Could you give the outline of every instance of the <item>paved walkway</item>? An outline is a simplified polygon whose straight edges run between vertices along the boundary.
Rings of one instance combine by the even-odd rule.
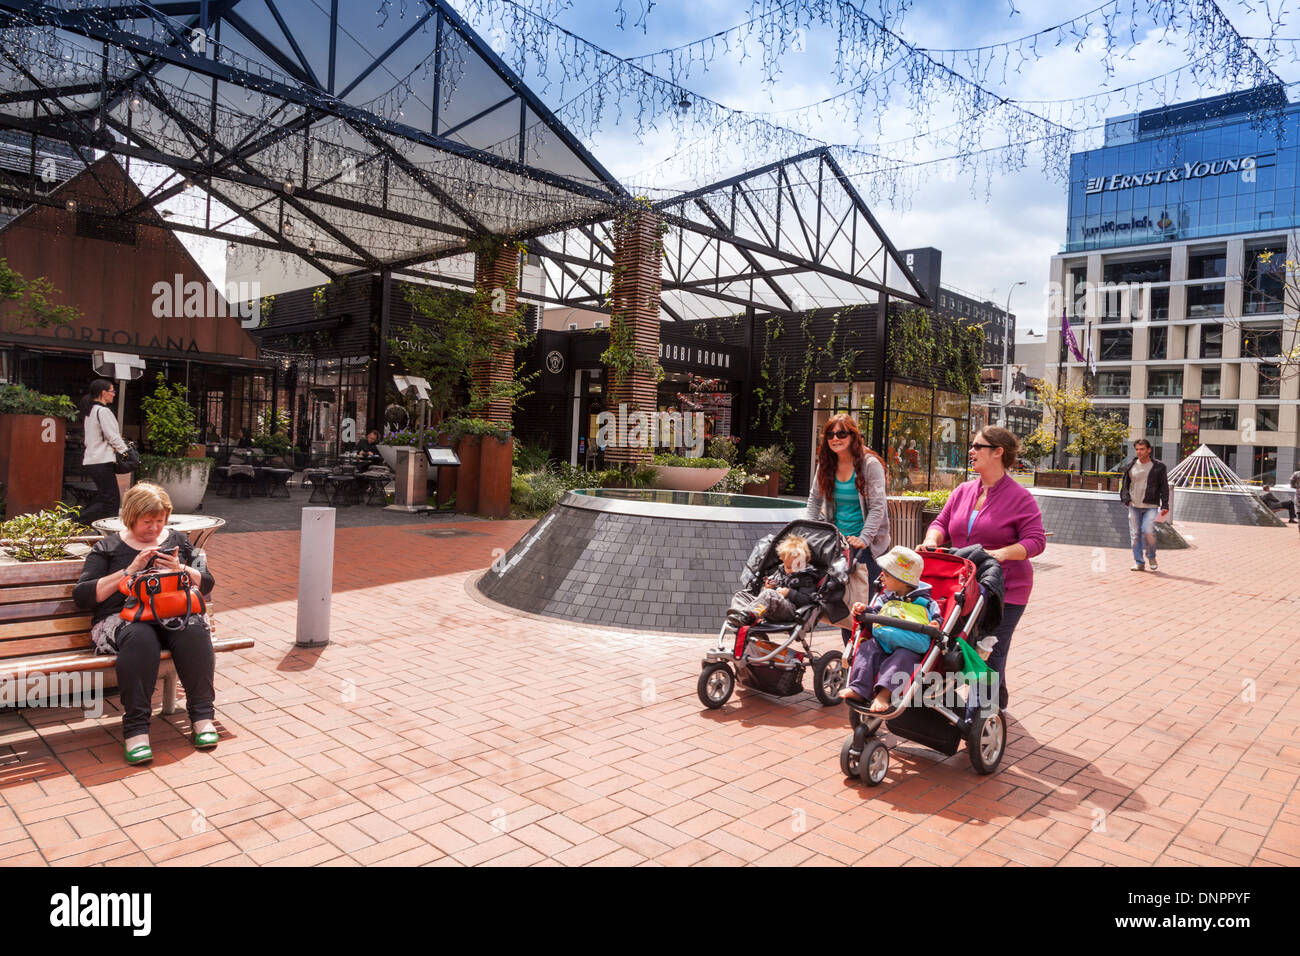
[[[183,715],[154,721],[154,765],[130,769],[122,761],[116,696],[106,717],[90,720],[70,709],[0,713],[0,864],[677,864],[1300,864],[1300,578],[1296,530],[1193,526],[1195,550],[1165,556],[1159,575],[1132,574],[1125,553],[1055,545],[1040,560],[1035,597],[1011,651],[1010,749],[998,775],[977,777],[962,750],[950,759],[902,741],[885,784],[873,790],[840,776],[837,753],[847,732],[843,710],[821,708],[809,694],[778,701],[741,689],[723,711],[704,711],[694,693],[704,641],[590,629],[517,617],[470,597],[466,585],[527,528],[527,522],[466,522],[428,527],[341,528],[338,532],[333,644],[320,651],[294,650],[297,533],[217,534],[210,549],[220,583],[219,627],[256,637],[257,648],[218,659],[218,719],[225,736],[215,753],[192,751]]]

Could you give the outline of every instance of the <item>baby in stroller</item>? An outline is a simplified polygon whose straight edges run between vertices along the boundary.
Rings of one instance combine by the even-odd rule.
[[[771,623],[794,622],[800,610],[815,603],[820,574],[811,564],[811,551],[806,540],[795,534],[787,534],[776,544],[776,552],[783,565],[764,579],[764,585],[757,595],[752,596],[742,593],[737,596],[727,614],[727,620],[737,627],[754,624],[761,620]]]
[[[840,694],[843,699],[860,701],[871,698],[869,712],[883,714],[892,711],[892,692],[906,683],[930,644],[930,638],[917,632],[874,623],[870,638],[864,639],[862,629],[858,631],[857,642],[844,650],[844,660],[853,660],[848,684]],[[850,610],[854,618],[869,613],[893,616],[916,623],[938,626],[942,620],[940,606],[931,596],[931,586],[921,580],[923,560],[914,550],[898,546],[879,559],[881,588],[869,606],[857,601]]]

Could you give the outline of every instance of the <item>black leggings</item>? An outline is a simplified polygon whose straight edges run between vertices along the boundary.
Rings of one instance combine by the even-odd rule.
[[[96,520],[118,516],[120,509],[120,492],[116,473],[112,462],[82,466],[94,482],[96,487],[96,494],[93,500],[81,510],[81,522],[87,525]]]
[[[116,669],[123,709],[123,731],[125,739],[148,733],[152,709],[152,697],[157,683],[161,650],[171,650],[174,667],[186,694],[187,712],[191,723],[215,718],[215,693],[214,686],[215,657],[208,628],[198,620],[182,630],[171,631],[153,623],[143,622],[126,624],[117,633]]]

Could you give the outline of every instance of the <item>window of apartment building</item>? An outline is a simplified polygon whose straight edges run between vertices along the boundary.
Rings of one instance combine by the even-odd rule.
[[[1070,292],[1068,296],[1069,316],[1073,318],[1084,316],[1086,309],[1086,297],[1085,292],[1087,271],[1085,266],[1069,270],[1069,288]]]
[[[1276,407],[1264,407],[1256,406],[1256,429],[1262,431],[1279,431],[1279,409]]]
[[[1283,311],[1286,249],[1284,243],[1246,247],[1245,254],[1244,314],[1260,314],[1279,313]]]
[[[1201,326],[1201,358],[1220,358],[1223,354],[1223,324],[1218,324]]]
[[[1224,303],[1225,287],[1224,283],[1212,283],[1204,285],[1191,285],[1187,287],[1187,318],[1222,316],[1224,312]]]
[[[568,331],[576,331],[578,328],[578,323],[574,322],[570,322],[568,325]]]
[[[1168,335],[1168,327],[1151,327],[1149,331],[1149,347],[1147,359],[1163,359],[1167,358]]]
[[[1103,330],[1100,334],[1100,341],[1101,351],[1099,361],[1131,361],[1133,357],[1131,329],[1121,329],[1117,330]]]
[[[1194,280],[1226,277],[1226,251],[1215,251],[1190,255],[1188,262],[1188,278]]]
[[[1221,369],[1217,368],[1204,368],[1201,373],[1201,391],[1200,393],[1202,397],[1219,397],[1221,394]]]
[[[1097,377],[1097,396],[1123,397],[1130,394],[1130,373],[1127,369],[1122,371],[1099,371]]]
[[[1150,290],[1150,313],[1147,320],[1167,320],[1169,316],[1169,287],[1163,287]]]
[[[1242,329],[1242,357],[1269,357],[1281,355],[1282,332],[1281,325],[1276,326],[1246,327]]]
[[[1124,314],[1124,290],[1117,288],[1107,288],[1099,294],[1099,306],[1101,311],[1100,322],[1119,322]]]
[[[1182,397],[1182,370],[1150,370],[1148,376],[1147,397]]]
[[[1237,426],[1237,409],[1232,406],[1201,406],[1199,426],[1202,430],[1221,429],[1234,430]]]
[[[1283,368],[1279,364],[1263,363],[1258,366],[1258,396],[1262,398],[1280,398],[1280,387]]]
[[[1151,283],[1170,281],[1170,258],[1166,256],[1161,258],[1156,258],[1125,262],[1108,263],[1104,266],[1103,275],[1106,284]]]
[[[1146,438],[1158,441],[1161,437],[1163,429],[1164,407],[1159,405],[1146,405],[1144,409],[1144,433]]]
[[[602,329],[606,326],[604,320],[593,320],[593,329]]]

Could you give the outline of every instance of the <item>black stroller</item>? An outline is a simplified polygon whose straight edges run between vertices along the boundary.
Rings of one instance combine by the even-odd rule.
[[[840,703],[839,693],[845,678],[841,649],[836,649],[814,657],[809,636],[823,617],[838,622],[849,615],[844,599],[848,568],[848,544],[833,524],[801,519],[758,541],[747,561],[737,597],[758,595],[765,579],[781,565],[775,549],[784,536],[794,533],[805,539],[811,552],[812,566],[820,573],[816,602],[800,610],[793,622],[763,622],[743,626],[725,620],[719,633],[716,647],[705,654],[697,687],[698,697],[707,708],[720,708],[730,699],[737,680],[754,690],[783,698],[803,691],[803,672],[812,663],[814,691],[821,704],[829,706]]]

